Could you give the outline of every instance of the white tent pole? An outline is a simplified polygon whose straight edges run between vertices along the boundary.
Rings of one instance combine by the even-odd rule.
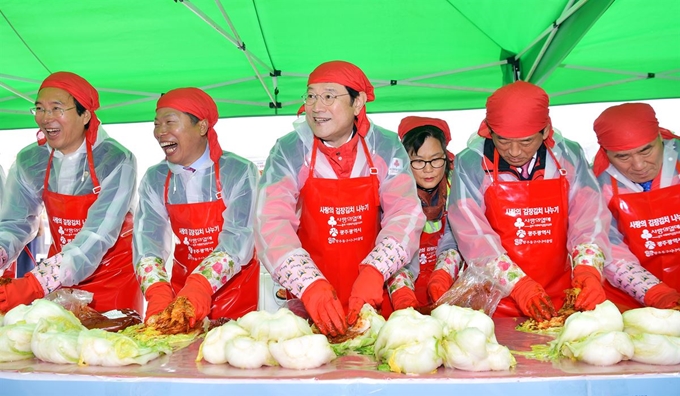
[[[547,28],[540,34],[527,46],[521,51],[515,55],[515,59],[519,60],[523,54],[528,51],[548,34],[558,29],[560,24],[561,24],[568,18],[585,4],[589,0],[580,0],[577,4],[570,8],[559,17],[551,26]]]
[[[499,66],[507,64],[507,60],[501,60],[503,61],[494,62],[481,65],[478,65],[462,68],[425,75],[419,76],[398,80],[399,85],[404,81],[413,81],[432,78],[471,71],[487,68]]]
[[[34,99],[30,98],[21,92],[17,90],[2,82],[0,82],[0,87],[3,88],[8,91],[19,97],[24,99],[31,103],[34,103]]]
[[[199,87],[203,90],[207,90],[221,87],[231,85],[254,80],[257,78],[254,76],[249,76],[251,77],[247,77],[239,79],[222,82],[209,85]]]
[[[114,108],[121,107],[133,104],[142,103],[154,100],[158,100],[159,99],[161,95],[160,94],[156,94],[156,95],[149,97],[142,98],[133,100],[105,106],[101,106],[99,110],[105,110]]]
[[[618,70],[610,69],[606,69],[591,67],[572,65],[563,64],[563,65],[558,66],[562,68],[579,70],[597,72],[612,74],[629,75],[633,76],[637,76],[644,79],[649,77],[649,73]],[[669,74],[677,73],[680,69],[676,69],[662,72],[654,73],[654,78],[666,79],[675,80],[680,80],[680,77],[669,76]]]
[[[14,110],[10,110],[0,109],[0,113],[15,114],[21,115],[32,116],[31,112],[27,110],[26,111]]]
[[[644,77],[637,77],[600,84],[583,87],[571,90],[564,91],[552,93],[548,96],[553,97],[560,96],[575,93],[611,86],[618,85],[631,82],[643,80],[647,78],[646,76]]]
[[[236,104],[263,107],[269,107],[269,103],[267,102],[242,101],[241,100],[221,99],[217,98],[219,99],[214,99],[215,102],[224,103]]]
[[[218,25],[209,17],[194,5],[188,0],[185,0],[180,3],[184,5],[205,22],[221,35],[234,45],[245,53],[248,53],[254,59],[263,67],[267,69],[270,72],[274,72],[269,66],[247,50],[248,49],[243,48],[243,43],[238,41],[234,38],[222,28]]]
[[[533,74],[548,48],[552,42],[559,29],[561,25],[557,25],[550,31],[549,36],[543,45],[538,55],[534,61],[528,73],[526,74],[525,81],[530,81]],[[573,4],[573,0],[570,0],[565,6],[562,15],[569,11]]]
[[[184,5],[205,22],[220,34],[242,51],[256,75],[267,95],[272,103],[276,102],[269,88],[266,84],[253,60],[265,68],[270,74],[274,74],[274,70],[245,48],[245,44],[239,39],[234,38],[218,25],[209,17],[189,1],[185,0],[180,4]],[[222,12],[227,20],[226,12]],[[233,31],[233,25],[229,23]]]
[[[404,82],[400,80],[399,85],[419,87],[432,88],[451,90],[468,91],[474,92],[493,93],[497,88],[477,88],[473,87],[453,86],[435,84],[415,83],[407,81]]]
[[[239,43],[242,43],[242,46],[244,46],[239,34],[228,15],[226,11],[222,5],[220,0],[215,0],[215,2],[223,16]],[[253,63],[251,59],[253,55],[249,52],[244,52],[257,76],[270,99],[270,103],[276,103],[276,100],[266,85],[261,75]],[[277,78],[271,67],[269,68],[269,72],[272,77],[272,84],[275,90],[277,89]]]
[[[16,96],[14,95],[10,96],[8,96],[6,97],[0,98],[0,102],[2,102],[16,99]],[[27,96],[32,97],[38,93],[37,89],[26,93],[23,94],[25,95],[29,95]]]

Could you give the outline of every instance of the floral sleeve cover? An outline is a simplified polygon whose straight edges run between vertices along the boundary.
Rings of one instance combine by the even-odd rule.
[[[414,275],[407,267],[403,267],[387,280],[387,286],[390,297],[397,290],[403,287],[407,287],[411,289],[411,290],[415,290],[414,281]]]
[[[387,279],[395,273],[407,263],[408,258],[405,250],[397,241],[390,237],[386,237],[378,243],[362,262],[361,264],[367,264],[373,266],[383,275],[384,279]]]
[[[309,285],[315,281],[321,279],[325,279],[316,265],[308,254],[298,253],[289,256],[277,269],[273,277],[276,282],[292,293],[295,297],[300,298],[303,293]]]
[[[191,274],[199,274],[205,277],[210,284],[214,293],[229,281],[240,269],[236,265],[232,257],[225,252],[218,251],[214,251],[204,259],[194,270]]]
[[[601,248],[594,244],[578,244],[573,250],[571,254],[572,262],[572,268],[578,265],[585,265],[595,267],[602,276],[605,259],[604,254]]]
[[[462,266],[462,259],[459,253],[454,249],[447,249],[438,255],[436,264],[434,270],[444,269],[449,273],[454,280],[457,279]]]
[[[153,284],[159,282],[169,282],[169,277],[165,269],[163,260],[161,258],[153,257],[144,257],[137,263],[136,270],[137,279],[140,285],[142,291],[145,295],[146,290]]]

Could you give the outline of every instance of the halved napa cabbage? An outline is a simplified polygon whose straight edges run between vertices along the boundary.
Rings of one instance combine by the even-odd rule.
[[[31,340],[36,324],[17,323],[9,326],[0,327],[0,362],[4,362],[20,360],[32,358],[34,356],[31,347]]]
[[[664,365],[671,365],[680,364],[680,337],[675,337],[664,335],[643,333],[630,336],[634,347],[634,354],[631,360],[647,364]]]
[[[311,328],[307,321],[296,315],[291,311],[285,308],[281,308],[273,314],[266,311],[254,311],[247,314],[237,320],[237,324],[248,331],[251,337],[255,339],[267,342],[272,341],[280,341],[312,334]]]
[[[604,366],[612,365],[618,363],[623,360],[628,360],[632,358],[634,353],[634,347],[629,335],[621,331],[611,331],[603,333],[595,333],[580,340],[565,342],[562,346],[561,351],[564,356],[593,365]]]
[[[452,332],[459,331],[468,328],[477,328],[487,337],[490,342],[497,343],[495,335],[495,328],[493,320],[482,311],[475,310],[471,308],[465,308],[453,305],[446,304],[442,304],[431,312],[432,316],[440,320],[445,324],[444,331],[445,336]]]
[[[69,321],[62,318],[53,318],[51,319],[41,319],[36,326],[32,336],[31,345],[31,349],[34,355],[39,359],[46,362],[62,364],[73,364],[78,363],[80,352],[80,347],[78,340],[80,332],[87,329],[80,324],[76,325]]]
[[[83,365],[110,366],[123,366],[133,364],[144,364],[158,357],[162,354],[171,354],[172,350],[169,346],[161,344],[156,344],[152,346],[146,346],[139,342],[119,333],[112,333],[99,329],[93,329],[80,332],[78,342],[81,346],[80,358],[78,364]]]
[[[659,309],[651,307],[646,307],[627,311],[623,313],[624,331],[630,334],[637,334],[644,333],[666,335],[676,337],[680,337],[680,311],[669,309]]]
[[[332,361],[336,356],[329,344],[326,336],[319,334],[312,334],[277,342],[271,342],[269,345],[269,350],[274,358],[282,367],[292,369],[309,369],[318,367]]]
[[[388,321],[383,325],[378,334],[374,347],[376,360],[388,365],[390,371],[412,374],[434,372],[442,363],[442,359],[437,353],[443,334],[443,323],[437,319],[430,316],[421,315],[412,308],[408,308],[393,312]]]
[[[516,364],[516,361],[510,352],[508,348],[495,342],[490,342],[486,334],[476,327],[468,327],[459,331],[451,332],[442,342],[442,347],[444,354],[444,366],[469,371],[508,370]]]

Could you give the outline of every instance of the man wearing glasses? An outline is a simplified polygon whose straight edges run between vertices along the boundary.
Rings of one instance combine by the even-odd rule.
[[[549,115],[549,99],[544,90],[532,84],[520,81],[501,87],[487,99],[486,118],[481,124],[477,136],[470,139],[467,148],[456,156],[448,218],[460,252],[468,266],[453,286],[454,290],[467,287],[476,282],[490,281],[503,298],[495,311],[497,316],[528,316],[539,321],[550,319],[563,304],[566,289],[572,287],[581,289],[575,303],[576,309],[592,309],[605,299],[602,283],[602,268],[609,255],[607,233],[611,218],[602,198],[599,187],[578,144],[564,138],[553,129]]]
[[[126,308],[142,311],[142,295],[135,277],[132,262],[132,221],[131,210],[136,179],[136,161],[133,154],[107,135],[95,113],[99,106],[98,92],[84,78],[70,72],[56,72],[42,82],[32,113],[39,128],[38,141],[20,150],[7,178],[5,203],[0,214],[0,271],[18,256],[21,250],[35,235],[38,229],[43,204],[48,216],[52,241],[48,258],[24,276],[0,287],[0,311],[5,312],[20,304],[27,304],[61,287],[72,287],[94,293],[91,307],[99,311]]]
[[[390,299],[384,298],[384,281],[408,263],[417,251],[419,238],[425,220],[419,202],[407,154],[396,135],[371,123],[366,115],[365,104],[375,99],[373,87],[363,72],[353,64],[341,61],[333,61],[320,65],[309,76],[307,90],[299,113],[306,112],[305,116],[294,123],[295,130],[278,140],[269,155],[260,182],[256,221],[256,249],[261,260],[277,282],[302,301],[307,312],[322,333],[333,335],[342,334],[357,320],[360,309],[366,303],[378,308]]]

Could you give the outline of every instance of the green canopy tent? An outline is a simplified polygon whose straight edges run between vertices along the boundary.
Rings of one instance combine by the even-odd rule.
[[[196,86],[205,90],[217,101],[221,117],[296,114],[309,72],[321,62],[336,59],[351,61],[363,69],[376,87],[376,101],[368,105],[369,112],[453,110],[483,108],[488,94],[516,78],[537,83],[549,92],[552,105],[680,97],[680,0],[321,0],[142,0],[0,0],[0,130],[35,126],[29,111],[41,81],[51,72],[66,70],[81,74],[99,90],[102,108],[98,113],[104,123],[151,121],[158,95],[175,87]]]

